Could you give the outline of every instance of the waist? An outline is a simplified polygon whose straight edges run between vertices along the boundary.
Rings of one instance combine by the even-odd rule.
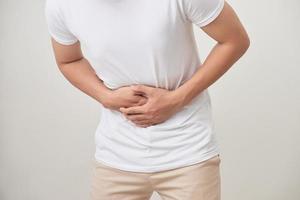
[[[163,122],[155,125],[144,128],[135,126],[135,124],[129,120],[120,112],[115,110],[111,110],[103,107],[102,111],[101,120],[101,124],[112,130],[117,129],[125,129],[135,131],[169,131],[177,128],[179,129],[191,125],[198,125],[207,122],[211,120],[211,107],[210,96],[207,90],[204,91],[191,100],[191,102],[183,107],[176,113],[170,117],[170,118]]]

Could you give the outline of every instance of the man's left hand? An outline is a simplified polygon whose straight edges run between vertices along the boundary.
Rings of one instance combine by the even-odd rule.
[[[142,85],[132,85],[131,87],[138,93],[144,96],[148,99],[146,103],[140,106],[135,106],[126,108],[121,106],[120,110],[124,115],[127,119],[131,121],[140,127],[146,127],[164,122],[175,113],[182,107],[182,102],[178,94],[174,91],[170,91],[166,89],[159,88]]]

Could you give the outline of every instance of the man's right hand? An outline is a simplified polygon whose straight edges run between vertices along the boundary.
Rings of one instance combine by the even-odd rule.
[[[130,85],[126,86],[123,86],[113,90],[107,87],[104,84],[100,77],[98,77],[95,71],[90,64],[87,59],[84,58],[82,53],[81,48],[80,42],[70,45],[64,45],[57,42],[52,38],[51,39],[56,60],[58,66],[60,70],[70,83],[80,90],[96,100],[101,103],[104,107],[115,110],[119,111],[120,107],[129,107],[133,106],[142,105],[147,102],[147,98],[142,96],[132,89]]]
[[[129,107],[141,105],[145,104],[147,101],[147,97],[145,97],[135,91],[129,86],[123,86],[116,89],[112,90],[110,90],[105,97],[103,103],[104,107],[114,110],[115,110],[119,111],[120,107]]]

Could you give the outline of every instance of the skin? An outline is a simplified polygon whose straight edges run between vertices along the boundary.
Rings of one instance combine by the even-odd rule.
[[[105,86],[102,80],[98,77],[88,61],[88,60],[83,57],[79,42],[72,45],[63,45],[57,42],[52,38],[51,40],[57,65],[59,69],[67,80],[73,85],[80,90],[102,104],[105,107],[114,110],[118,110],[122,107],[128,107],[142,105],[147,101],[146,97],[142,96],[137,92],[136,92],[128,86],[121,87],[115,90],[112,90]]]
[[[217,42],[202,65],[192,78],[176,89],[171,91],[146,85],[130,85],[111,90],[104,85],[102,80],[98,77],[89,63],[83,56],[81,50],[79,41],[72,45],[63,45],[58,43],[52,38],[52,44],[57,64],[60,70],[70,83],[85,93],[99,102],[105,107],[111,109],[120,111],[126,118],[140,127],[146,127],[158,124],[165,121],[186,105],[194,98],[220,78],[247,50],[250,44],[249,38],[244,28],[235,12],[229,4],[225,2],[224,8],[218,17],[211,23],[201,28],[205,33]]]
[[[148,99],[148,100],[143,106],[135,106],[127,108],[120,108],[120,111],[130,120],[139,126],[144,127],[161,123],[169,118],[181,108],[186,105],[196,96],[211,85],[223,75],[246,51],[249,48],[250,42],[248,35],[238,17],[232,7],[226,2],[225,3],[224,8],[218,17],[213,22],[201,28],[205,33],[216,41],[217,43],[210,52],[202,66],[192,77],[192,78],[175,90],[171,91],[159,89],[156,89],[142,85],[134,86],[134,91],[143,92]]]

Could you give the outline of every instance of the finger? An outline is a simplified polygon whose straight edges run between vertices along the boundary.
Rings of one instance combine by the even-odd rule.
[[[127,107],[129,108],[122,107],[121,106],[119,110],[123,113],[126,114],[143,114],[145,113],[144,108],[144,106],[132,106],[134,107]]]
[[[155,123],[152,119],[146,119],[140,120],[142,119],[138,120],[129,120],[132,122],[136,124],[137,125],[149,125],[147,126],[152,125]]]
[[[144,128],[146,128],[150,125],[140,125],[136,124],[137,127]]]
[[[145,93],[141,91],[134,89],[136,90],[132,89],[133,94],[137,96],[141,96],[145,95]]]
[[[150,121],[147,120],[143,121],[131,121],[137,125],[149,125],[154,124]]]
[[[144,128],[148,127],[152,125],[151,123],[135,123],[136,126]]]
[[[147,98],[142,98],[134,105],[136,106],[140,106],[146,104],[148,100]]]
[[[133,122],[133,123],[141,125],[146,124],[150,124],[152,123],[150,117],[146,115],[140,114],[128,114],[130,115],[124,114],[125,118],[128,119],[128,120]]]
[[[152,120],[152,119],[148,120],[143,120],[131,121],[134,123],[138,125],[145,125],[145,124],[149,126],[157,125],[158,124],[163,123],[161,122]]]
[[[125,114],[125,117],[130,120],[133,121],[145,121],[145,120],[147,121],[151,119],[149,116],[142,114],[133,114],[129,115]]]
[[[150,87],[145,85],[132,85],[131,87],[134,92],[139,93],[143,93],[147,95],[149,95],[151,92],[153,88],[154,87]]]
[[[133,96],[132,101],[136,102],[136,103],[142,100],[147,100],[148,98],[144,96],[140,95],[134,95],[134,98]]]

